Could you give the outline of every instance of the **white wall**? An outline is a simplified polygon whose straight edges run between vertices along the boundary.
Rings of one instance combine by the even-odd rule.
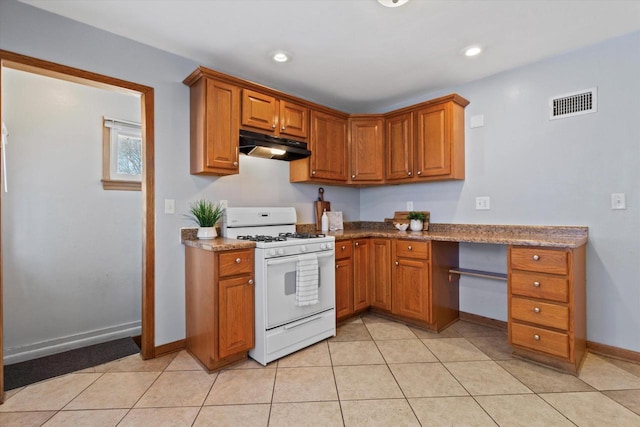
[[[139,98],[10,69],[2,69],[3,119],[10,133],[7,148],[7,171],[9,192],[2,195],[2,233],[5,362],[12,363],[115,338],[139,334],[141,314],[141,192],[108,191],[102,190],[102,116],[139,121],[141,110]]]
[[[155,102],[156,253],[155,342],[160,345],[185,338],[184,287],[184,250],[179,240],[179,227],[192,226],[183,216],[191,202],[203,196],[213,200],[227,199],[231,206],[263,204],[296,206],[300,222],[314,222],[313,203],[317,196],[317,185],[288,183],[288,163],[242,156],[240,160],[241,175],[226,177],[202,177],[189,175],[189,89],[182,82],[197,66],[204,65],[216,69],[215,63],[201,64],[32,7],[13,0],[0,0],[0,48],[14,52],[120,78],[154,88]],[[332,202],[333,210],[343,210],[346,221],[359,219],[359,193],[357,189],[324,186],[326,190],[325,197]],[[176,199],[176,215],[164,215],[164,199]]]
[[[466,178],[464,182],[421,184],[362,190],[360,207],[362,220],[381,220],[388,212],[405,209],[407,200],[414,201],[415,208],[430,211],[432,222],[561,225],[589,226],[589,243],[587,249],[587,335],[589,340],[636,351],[640,351],[640,172],[640,32],[444,91],[418,96],[400,105],[390,106],[385,111],[455,91],[472,102],[466,109]],[[506,320],[506,285],[485,280],[463,278],[461,285],[461,310]],[[548,107],[550,97],[598,86],[598,113],[550,121]],[[472,268],[476,264],[490,270],[506,272],[504,249],[487,245],[461,245],[461,264]],[[627,210],[610,210],[610,193],[626,192]],[[491,196],[491,211],[475,211],[475,196]],[[484,114],[485,127],[469,129],[470,116]]]

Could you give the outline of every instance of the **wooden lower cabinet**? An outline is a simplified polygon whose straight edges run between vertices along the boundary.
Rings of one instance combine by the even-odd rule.
[[[352,253],[352,240],[344,240],[336,242],[335,247],[336,268],[335,279],[335,285],[336,289],[335,293],[336,319],[339,320],[347,318],[353,314],[354,284],[354,279]]]
[[[371,277],[370,281],[371,295],[370,306],[389,311],[391,310],[391,284],[392,280],[391,271],[391,241],[387,239],[372,238],[371,241]]]
[[[370,239],[360,239],[354,241],[353,246],[354,284],[354,297],[353,304],[354,311],[363,310],[370,306],[370,290],[371,268],[371,243]]]
[[[396,240],[395,245],[395,262],[392,299],[392,313],[396,315],[430,323],[430,290],[429,267],[429,243],[404,240]]]
[[[585,246],[574,248],[556,248],[509,246],[508,254],[509,343],[513,346],[515,354],[577,373],[586,353],[586,301],[585,278]]]
[[[214,252],[192,247],[185,246],[186,322],[186,346],[188,351],[196,357],[203,366],[210,370],[214,370],[240,359],[245,358],[248,350],[254,347],[254,249],[249,249]]]

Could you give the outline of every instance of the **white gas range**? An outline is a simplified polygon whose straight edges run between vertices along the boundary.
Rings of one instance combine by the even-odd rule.
[[[335,335],[335,237],[321,234],[296,233],[296,210],[292,207],[251,208],[243,207],[228,207],[225,212],[222,225],[223,237],[255,241],[255,348],[249,351],[250,356],[263,365],[324,339]]]

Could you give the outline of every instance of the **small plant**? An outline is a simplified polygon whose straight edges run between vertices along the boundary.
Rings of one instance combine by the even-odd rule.
[[[418,220],[424,222],[426,221],[426,215],[422,212],[414,211],[409,212],[407,219],[412,220]]]
[[[216,223],[220,220],[225,210],[218,204],[214,205],[214,203],[206,200],[207,199],[200,199],[190,205],[190,214],[186,215],[185,216],[196,223],[201,227],[214,227]]]

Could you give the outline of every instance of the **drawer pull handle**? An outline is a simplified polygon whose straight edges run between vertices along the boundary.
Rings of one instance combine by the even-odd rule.
[[[235,262],[238,264],[241,263],[241,259],[240,258],[236,258]]]
[[[534,307],[534,310],[533,308],[534,313],[540,313],[540,311],[541,311],[539,307]]]
[[[254,283],[255,282],[251,279],[249,279],[248,282],[249,285],[253,285]]]
[[[408,250],[411,251],[412,250],[412,246],[408,246]]]
[[[538,334],[534,334],[534,337],[533,335],[534,340],[538,341],[540,340],[540,336]]]
[[[533,284],[534,287],[540,287],[540,282],[536,281],[534,281]]]
[[[535,255],[532,257],[534,261],[538,261],[540,258],[540,256],[539,255]]]

